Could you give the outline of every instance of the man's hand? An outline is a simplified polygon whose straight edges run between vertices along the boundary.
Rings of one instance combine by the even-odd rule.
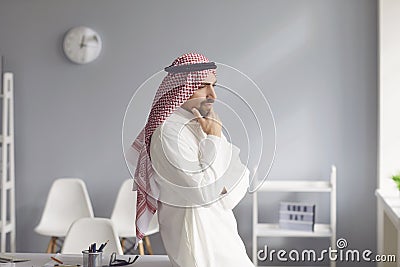
[[[193,107],[192,112],[194,114],[201,126],[203,131],[208,135],[212,135],[216,136],[221,137],[222,124],[218,116],[214,111],[211,107],[211,109],[207,116],[208,117],[202,117],[198,109],[194,108]]]

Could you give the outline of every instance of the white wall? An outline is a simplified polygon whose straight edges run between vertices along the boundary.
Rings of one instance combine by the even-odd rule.
[[[379,32],[380,40],[379,45],[380,63],[379,92],[380,90],[379,139],[379,184],[381,188],[394,188],[395,184],[390,177],[400,171],[400,126],[399,122],[400,84],[400,54],[399,50],[400,44],[400,37],[398,33],[400,22],[400,2],[395,0],[380,1],[379,11],[380,23]]]

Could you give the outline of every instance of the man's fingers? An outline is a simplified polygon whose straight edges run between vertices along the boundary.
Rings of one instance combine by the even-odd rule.
[[[211,108],[209,112],[207,117],[208,117],[215,120],[216,118],[217,120],[217,114],[215,113],[213,108]]]
[[[220,123],[220,119],[217,113],[216,114],[213,108],[211,108],[209,112],[207,117],[211,119],[216,122]]]
[[[199,111],[197,110],[199,109],[194,108],[191,110],[194,115],[198,120],[202,120],[203,118]]]
[[[208,117],[215,117],[215,114],[213,108],[211,108],[208,113]]]

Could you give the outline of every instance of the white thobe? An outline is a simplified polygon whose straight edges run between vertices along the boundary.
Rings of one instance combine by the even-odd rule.
[[[153,167],[157,175],[156,183],[159,191],[158,217],[160,233],[166,250],[173,267],[241,267],[254,266],[247,254],[243,242],[238,234],[237,225],[232,209],[244,196],[248,188],[249,173],[247,169],[241,162],[239,156],[239,149],[227,141],[225,137],[208,136],[202,131],[199,123],[193,120],[194,116],[186,110],[179,108],[159,127],[155,131],[152,135],[150,153]],[[221,194],[224,188],[228,190],[226,194]]]

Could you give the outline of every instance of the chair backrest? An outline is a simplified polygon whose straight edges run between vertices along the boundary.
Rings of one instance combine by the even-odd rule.
[[[136,209],[136,205],[137,191],[132,191],[133,185],[133,179],[128,179],[123,182],[120,188],[116,199],[112,213],[111,218],[118,233],[120,237],[134,237],[136,233],[135,227]]]
[[[136,233],[136,228],[135,224],[136,216],[136,206],[137,190],[133,191],[133,179],[128,179],[123,182],[120,188],[116,199],[111,217],[118,234],[121,237],[135,237]],[[150,223],[148,231],[147,230],[146,235],[150,235],[155,233],[159,231],[157,213],[153,217]]]
[[[83,250],[87,250],[92,243],[96,243],[98,248],[103,243],[109,240],[106,246],[103,251],[103,255],[110,255],[113,251],[120,255],[124,254],[116,231],[111,220],[104,218],[82,218],[75,221],[71,226],[65,238],[61,252],[65,254],[81,254]]]
[[[72,223],[79,218],[86,217],[94,217],[92,206],[86,186],[83,180],[76,178],[59,178],[54,181],[50,189],[39,225],[35,229],[37,233],[44,234],[48,233],[55,236],[65,236]]]

